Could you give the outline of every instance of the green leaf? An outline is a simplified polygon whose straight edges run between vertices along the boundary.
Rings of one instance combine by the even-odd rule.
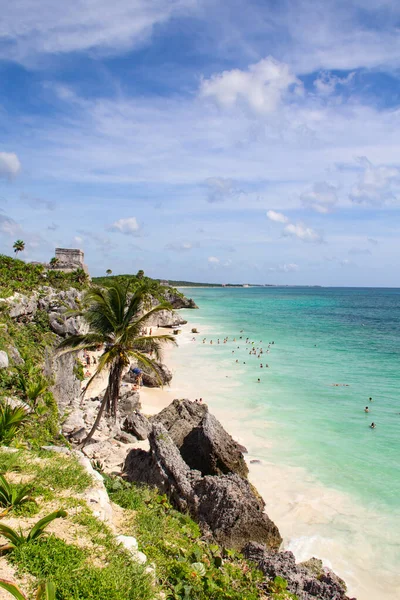
[[[57,510],[38,521],[29,533],[27,537],[27,541],[31,541],[38,538],[42,535],[45,528],[54,520],[58,518],[64,518],[68,515],[65,510]]]
[[[4,579],[0,579],[0,587],[6,590],[7,591],[18,600],[27,600],[26,596],[22,593],[20,589],[13,583]]]
[[[197,574],[202,577],[206,575],[206,569],[204,564],[200,562],[195,562],[191,564],[192,568],[196,573]]]
[[[36,600],[56,600],[56,589],[54,584],[52,581],[49,581],[41,583],[38,589],[36,597]]]

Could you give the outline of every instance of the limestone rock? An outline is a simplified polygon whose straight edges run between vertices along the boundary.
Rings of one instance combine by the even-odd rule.
[[[193,300],[182,295],[177,292],[174,292],[172,289],[168,290],[168,288],[165,292],[165,298],[168,303],[175,309],[183,309],[181,308],[190,309],[198,309],[198,307]]]
[[[85,422],[83,418],[83,412],[79,409],[75,409],[67,418],[63,424],[62,429],[64,433],[69,434],[84,427],[85,427]]]
[[[195,501],[192,485],[192,479],[200,477],[200,473],[192,472],[182,458],[178,449],[163,426],[159,424],[154,424],[149,435],[150,448],[149,452],[133,449],[127,455],[124,467],[128,480],[144,483],[157,487],[161,493],[166,493],[174,504],[179,510],[186,511],[193,508]]]
[[[4,351],[0,351],[0,369],[8,368],[9,364],[9,359],[8,354]]]
[[[147,563],[147,556],[142,552],[138,551],[138,544],[136,538],[132,537],[134,536],[119,535],[116,537],[116,541],[124,546],[130,553],[136,562],[143,564]]]
[[[147,387],[159,387],[162,385],[168,384],[172,379],[172,373],[168,367],[164,364],[160,363],[155,363],[156,368],[156,372],[150,369],[146,369],[143,371],[142,378],[143,384]]]
[[[182,457],[191,468],[199,470],[204,475],[217,475],[231,473],[236,473],[245,478],[248,473],[248,468],[238,445],[211,413],[207,412],[201,421],[184,439],[180,449]]]
[[[301,600],[350,600],[346,594],[346,584],[330,570],[323,567],[322,562],[317,559],[312,559],[306,563],[296,565],[295,558],[292,552],[274,552],[267,549],[263,544],[252,542],[246,545],[243,551],[246,558],[256,563],[259,569],[267,576],[269,580],[279,576],[285,579],[288,584],[287,588],[290,593],[294,594]]]
[[[138,391],[133,391],[130,386],[121,388],[121,391],[118,404],[118,408],[119,414],[121,418],[128,416],[141,408],[140,395]]]
[[[175,399],[170,405],[165,408],[159,413],[151,417],[150,420],[153,423],[161,423],[168,432],[172,439],[179,448],[181,447],[185,438],[200,422],[208,411],[208,407],[191,401],[186,399],[182,400]]]
[[[10,297],[6,299],[6,301],[9,307],[9,313],[11,318],[18,320],[31,319],[36,312],[37,308],[37,302],[38,296],[37,292],[32,293],[29,297],[24,295],[17,292]]]
[[[76,359],[73,354],[65,354],[57,356],[50,352],[46,357],[45,362],[45,375],[54,381],[51,390],[57,403],[61,416],[68,407],[74,407],[78,405],[81,391],[81,386],[80,382],[76,377],[74,373],[74,368]]]
[[[21,356],[17,348],[13,346],[9,345],[11,346],[8,346],[7,351],[10,361],[13,365],[23,365],[25,362],[23,358]]]
[[[178,314],[173,311],[165,310],[161,310],[150,317],[146,324],[151,327],[156,327],[157,325],[161,327],[171,328],[180,326],[187,323],[187,321],[181,318]]]
[[[122,429],[126,432],[134,436],[139,440],[144,440],[148,438],[150,432],[152,427],[150,421],[143,415],[139,412],[136,411],[127,416],[123,424]]]
[[[212,532],[217,541],[222,545],[240,550],[250,540],[266,543],[269,548],[278,549],[282,541],[278,528],[268,516],[263,512],[265,505],[262,499],[254,493],[250,483],[233,473],[217,477],[213,476],[206,476],[195,483],[194,492],[198,499],[197,516],[199,523],[207,526]]]

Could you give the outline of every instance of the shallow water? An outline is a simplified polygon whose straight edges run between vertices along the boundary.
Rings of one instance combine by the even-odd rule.
[[[400,598],[400,464],[400,407],[398,398],[400,343],[400,290],[390,289],[286,288],[206,289],[193,288],[184,292],[193,297],[202,310],[182,312],[201,331],[194,343],[191,334],[181,334],[181,348],[172,357],[178,366],[171,390],[186,391],[189,396],[202,397],[231,432],[249,448],[249,459],[259,459],[262,463],[251,465],[250,475],[265,498],[269,515],[276,520],[288,548],[301,560],[316,554],[348,581],[350,593],[362,600],[392,600]],[[259,357],[248,354],[253,345],[245,343],[246,336],[265,352]],[[377,429],[368,428],[373,420]],[[368,404],[370,413],[363,412]]]

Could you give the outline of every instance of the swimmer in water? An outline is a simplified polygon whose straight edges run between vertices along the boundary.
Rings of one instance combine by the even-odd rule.
[[[370,426],[370,428],[374,429],[376,426],[374,422],[372,422]]]
[[[257,382],[260,383],[260,378],[258,378]]]
[[[372,397],[369,397],[369,402],[372,402],[373,401]]]
[[[364,410],[365,413],[368,413],[369,411],[369,409],[367,405]]]

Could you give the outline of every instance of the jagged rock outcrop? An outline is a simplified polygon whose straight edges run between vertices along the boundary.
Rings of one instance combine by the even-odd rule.
[[[143,415],[140,412],[136,411],[127,416],[125,420],[122,425],[122,429],[129,434],[133,435],[139,440],[143,440],[147,439],[149,435],[152,428],[150,421]]]
[[[236,473],[245,478],[248,473],[248,468],[239,446],[225,430],[216,418],[207,411],[206,414],[197,426],[193,428],[189,434],[185,437],[180,448],[181,455],[185,461],[191,468],[199,470],[204,475],[217,475],[231,473]]]
[[[183,459],[176,445],[162,424],[155,422],[149,435],[150,451],[132,449],[126,459],[124,469],[127,479],[156,486],[160,491],[167,494],[174,505],[180,510],[187,510],[200,525],[206,534],[210,534],[221,544],[240,549],[250,540],[262,542],[273,548],[277,549],[282,541],[276,526],[263,511],[264,504],[261,498],[256,495],[248,481],[235,474],[202,477],[200,472],[190,468]]]
[[[67,408],[71,408],[78,405],[81,391],[81,384],[74,373],[74,369],[76,362],[76,357],[72,354],[65,354],[56,356],[54,353],[49,353],[45,359],[44,374],[55,383],[50,387],[58,406],[60,415],[63,415]]]
[[[170,405],[151,418],[153,423],[162,423],[178,447],[185,462],[193,469],[199,470],[204,475],[220,475],[234,472],[245,478],[248,473],[248,469],[242,453],[242,448],[225,430],[216,418],[209,413],[207,405],[199,404],[186,400],[174,400]]]
[[[284,578],[287,582],[287,591],[294,594],[301,600],[350,600],[346,594],[346,584],[334,573],[329,569],[323,567],[322,561],[314,558],[304,563],[296,564],[293,552],[274,552],[270,550],[263,544],[252,541],[244,547],[243,552],[246,558],[257,564],[258,568],[266,575],[269,580],[279,577]]]
[[[144,369],[142,373],[142,379],[144,386],[149,387],[160,387],[167,384],[171,381],[173,376],[171,371],[165,364],[159,363],[155,363],[156,371],[148,369]]]
[[[24,321],[29,320],[33,317],[36,312],[37,308],[37,303],[39,295],[38,292],[33,292],[29,297],[17,292],[8,298],[2,299],[2,303],[5,303],[8,307],[9,313],[11,318]]]
[[[194,492],[197,498],[197,507],[196,516],[200,524],[209,528],[218,542],[226,547],[233,548],[241,550],[247,540],[263,542],[270,548],[278,549],[282,541],[278,528],[268,516],[263,512],[265,504],[261,497],[255,494],[252,487],[248,481],[235,474],[231,473],[229,475],[217,476],[207,476],[200,479],[194,484]]]
[[[9,358],[6,352],[4,351],[0,351],[0,369],[8,368],[9,364]]]
[[[187,323],[187,321],[181,318],[176,312],[167,310],[161,310],[150,317],[146,323],[147,327],[153,327],[153,328],[157,326],[161,327],[170,328],[179,327],[179,326]]]
[[[175,444],[180,448],[185,438],[200,422],[208,411],[207,405],[196,403],[186,399],[183,400],[175,399],[172,403],[150,419],[152,423],[161,423],[168,432]]]
[[[121,388],[121,390],[118,404],[118,408],[119,416],[121,420],[130,415],[141,408],[140,395],[138,391],[133,390],[129,388]]]
[[[128,480],[140,482],[157,487],[162,493],[166,493],[174,505],[180,510],[194,512],[195,498],[192,485],[193,480],[201,477],[200,473],[193,472],[183,460],[178,449],[163,426],[159,424],[154,424],[149,435],[150,448],[149,452],[138,449],[131,450],[126,457],[124,468]]]
[[[180,309],[184,308],[189,309],[198,309],[198,307],[193,300],[173,291],[170,289],[166,289],[164,295],[167,302],[175,309]]]

